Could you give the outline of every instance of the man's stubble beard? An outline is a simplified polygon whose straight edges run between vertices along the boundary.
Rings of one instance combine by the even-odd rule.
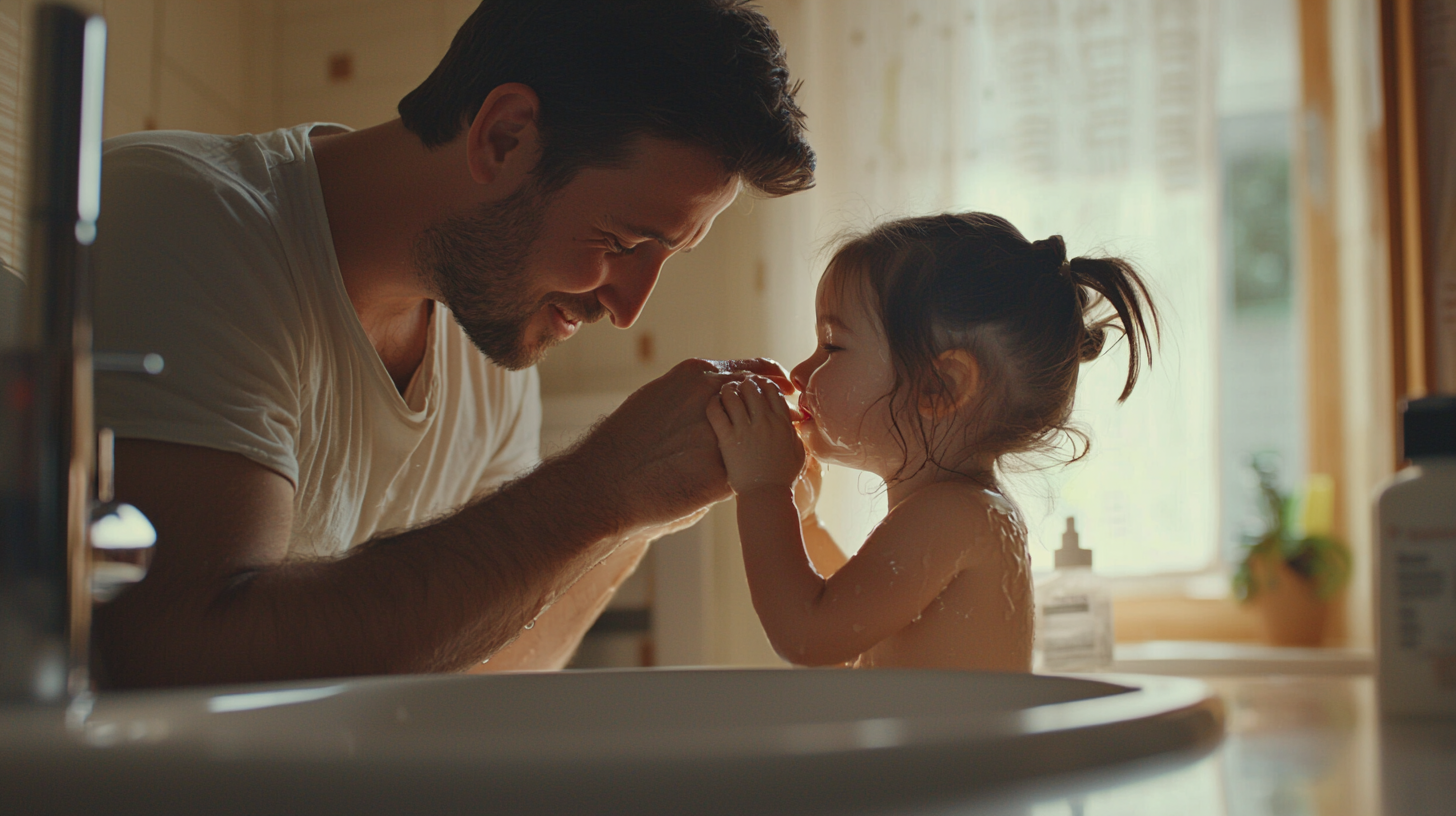
[[[558,305],[569,315],[588,323],[600,319],[606,311],[592,294],[573,295],[552,292],[544,296],[533,295],[529,262],[543,228],[549,200],[539,192],[534,183],[529,183],[500,201],[481,205],[467,214],[452,216],[432,224],[417,237],[411,251],[415,268],[454,315],[455,320],[478,349],[496,364],[513,371],[539,363],[549,348],[561,340],[546,329],[527,337],[531,319],[548,305]]]

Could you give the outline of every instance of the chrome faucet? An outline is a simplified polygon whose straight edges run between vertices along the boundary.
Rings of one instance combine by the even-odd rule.
[[[100,145],[106,26],[102,19],[65,6],[48,4],[37,9],[29,204],[26,301],[18,344],[0,354],[0,701],[62,702],[89,689],[88,660],[91,603],[88,530],[95,478],[95,436],[93,413],[89,247],[95,237],[100,198]]]

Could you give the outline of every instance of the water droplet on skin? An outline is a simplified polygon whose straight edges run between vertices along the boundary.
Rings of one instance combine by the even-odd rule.
[[[534,628],[536,622],[533,620],[524,625],[523,629],[529,630]]]
[[[1010,564],[1003,568],[1001,579],[1001,589],[1007,605],[1004,615],[1005,621],[1011,621],[1016,615],[1018,605],[1015,595],[1025,595],[1025,589],[1029,582],[1028,554],[1024,545],[1025,537],[1020,520],[1016,517],[1014,508],[1004,506],[1004,501],[993,495],[993,500],[987,505],[987,517],[993,531],[997,537],[1004,563],[1009,560]]]

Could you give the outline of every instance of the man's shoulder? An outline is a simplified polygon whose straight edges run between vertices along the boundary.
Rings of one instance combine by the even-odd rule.
[[[142,313],[172,325],[184,320],[283,326],[299,324],[303,307],[289,241],[291,233],[268,177],[267,160],[255,136],[219,136],[180,132],[150,132],[107,140],[103,162],[102,211],[94,254],[97,286],[105,301],[98,307],[99,326],[115,328]]]
[[[260,154],[255,136],[224,136],[176,131],[162,131],[132,134],[107,140],[103,148],[103,192],[112,191],[123,197],[144,195],[152,199],[147,205],[165,205],[175,198],[181,198],[189,209],[222,199],[237,198],[256,200],[273,199],[268,163]]]
[[[311,160],[309,133],[343,126],[313,123],[258,134],[218,135],[178,131],[152,131],[110,138],[103,144],[103,219],[125,218],[126,211],[135,210],[141,222],[130,225],[147,235],[178,236],[185,241],[193,230],[222,230],[245,241],[278,239],[291,247],[296,240],[315,245],[326,231],[316,175]]]

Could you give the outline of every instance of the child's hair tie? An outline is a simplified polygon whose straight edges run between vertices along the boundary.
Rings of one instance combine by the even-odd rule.
[[[1066,255],[1066,249],[1064,239],[1059,235],[1053,235],[1031,244],[1036,255],[1044,258],[1050,262],[1048,265],[1054,267],[1059,274],[1070,279],[1069,262]]]

